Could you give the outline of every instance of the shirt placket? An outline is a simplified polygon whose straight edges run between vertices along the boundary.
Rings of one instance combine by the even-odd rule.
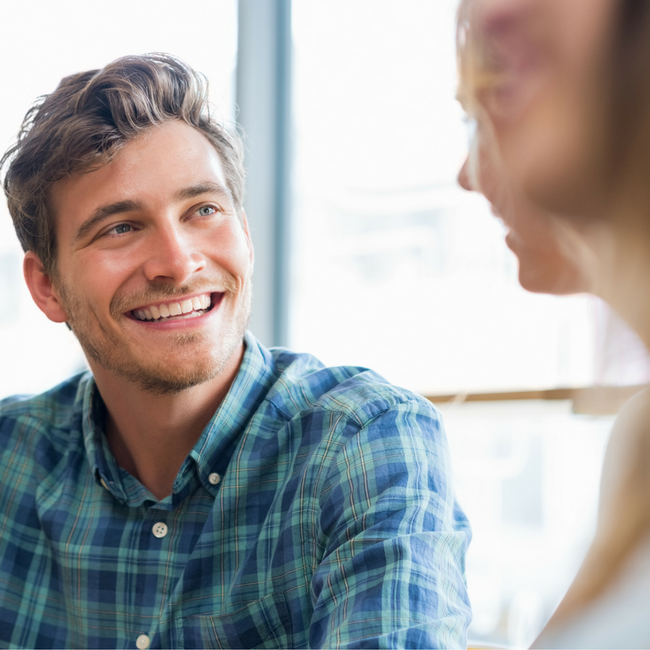
[[[173,511],[160,509],[154,506],[147,509],[140,522],[138,534],[137,555],[131,568],[133,590],[132,601],[135,606],[136,615],[127,627],[130,631],[130,642],[141,650],[149,648],[158,628],[170,595],[182,569],[179,565],[180,558],[176,557],[176,546],[182,514],[182,506]]]

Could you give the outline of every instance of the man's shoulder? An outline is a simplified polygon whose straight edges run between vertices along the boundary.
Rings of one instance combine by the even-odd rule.
[[[87,386],[88,382],[92,381],[92,376],[87,372],[76,375],[45,392],[37,395],[14,395],[0,400],[0,436],[5,437],[11,434],[16,428],[21,429],[27,426],[34,426],[46,431],[64,430],[69,428],[81,411],[82,394]]]
[[[14,396],[0,400],[0,497],[0,502],[15,491],[26,492],[34,490],[46,476],[50,476],[62,459],[66,457],[71,447],[71,437],[77,439],[81,438],[83,393],[92,377],[84,374],[72,378],[44,393],[33,396]]]
[[[375,371],[360,366],[326,366],[309,354],[292,352],[281,348],[271,349],[277,373],[277,379],[267,396],[269,401],[289,418],[297,417],[301,412],[320,410],[338,413],[362,426],[386,412],[395,410],[418,412],[438,420],[440,415],[431,403],[420,395],[391,383]]]

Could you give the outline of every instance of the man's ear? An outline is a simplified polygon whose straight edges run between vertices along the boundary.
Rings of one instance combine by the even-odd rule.
[[[36,304],[51,321],[59,323],[68,321],[68,317],[50,277],[45,271],[39,257],[33,251],[28,251],[25,255],[23,265],[23,271],[25,280],[32,297]]]
[[[245,211],[244,211],[242,207],[241,214],[241,221],[244,232],[248,243],[251,268],[253,268],[255,259],[253,243],[250,234],[249,227]]]

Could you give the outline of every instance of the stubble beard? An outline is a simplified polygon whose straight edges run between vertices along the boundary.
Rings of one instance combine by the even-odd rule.
[[[86,356],[104,369],[137,385],[140,389],[156,395],[176,394],[217,377],[222,373],[243,339],[250,320],[252,297],[252,283],[250,277],[243,290],[241,300],[230,326],[222,337],[218,350],[214,349],[188,368],[176,367],[164,359],[152,359],[146,364],[135,356],[115,332],[104,327],[99,319],[95,320],[94,328],[89,313],[89,306],[62,282],[57,282],[57,289],[68,317],[68,324],[78,340]],[[201,333],[177,333],[175,337],[175,344],[180,348],[198,343],[205,336]],[[234,280],[226,290],[224,298],[236,295]],[[189,289],[175,293],[191,293]],[[100,335],[94,329],[100,329]]]

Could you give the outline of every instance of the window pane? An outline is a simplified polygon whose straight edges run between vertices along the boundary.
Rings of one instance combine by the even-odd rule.
[[[470,639],[511,647],[528,647],[541,630],[577,572],[595,529],[601,465],[613,417],[573,416],[570,402],[523,401],[519,402],[471,403],[443,406],[442,411],[449,440],[457,495],[472,525],[473,537],[467,557],[467,581],[474,617],[469,633]]]
[[[594,332],[591,299],[584,297],[559,298],[529,294],[518,286],[516,260],[504,244],[504,231],[482,198],[456,187],[456,175],[466,153],[466,128],[455,95],[454,0],[330,0],[302,0],[294,4],[296,158],[295,171],[295,253],[291,314],[291,346],[316,353],[325,363],[353,363],[373,367],[394,382],[429,394],[590,384],[594,373]]]

